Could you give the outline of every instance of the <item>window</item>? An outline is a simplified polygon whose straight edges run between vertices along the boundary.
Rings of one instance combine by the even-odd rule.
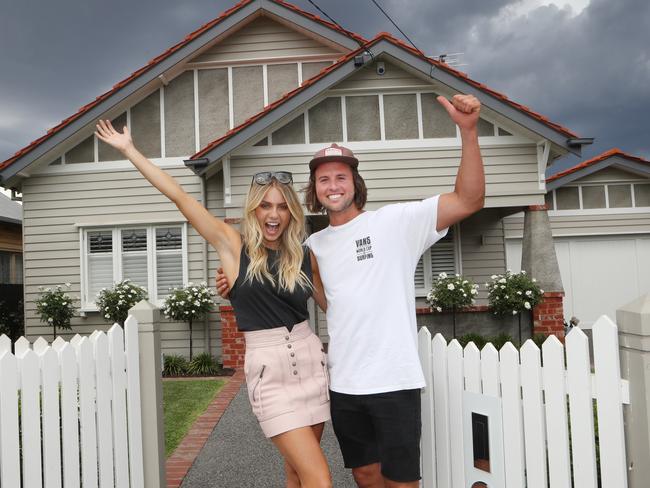
[[[0,284],[23,284],[23,272],[22,253],[4,251],[0,251]]]
[[[434,277],[437,277],[439,273],[444,272],[448,274],[454,274],[458,272],[458,248],[456,236],[458,234],[457,230],[457,226],[450,228],[446,236],[437,242],[431,247],[425,251],[417,265],[414,279],[415,285],[416,296],[426,296],[431,289]]]
[[[579,195],[579,191],[578,187],[564,187],[555,190],[556,198],[556,205],[558,210],[579,209],[580,207]]]
[[[185,225],[163,225],[159,226],[144,226],[104,229],[84,229],[82,236],[84,252],[82,258],[82,309],[94,311],[96,294],[103,288],[111,287],[116,282],[127,279],[145,288],[152,303],[160,302],[169,292],[171,288],[181,286],[187,282],[187,260],[186,229]]]
[[[549,192],[544,196],[550,210],[575,212],[587,210],[590,214],[607,212],[611,209],[616,213],[622,210],[638,208],[640,212],[645,212],[650,205],[650,184],[642,183],[619,183],[615,184],[587,184],[575,186],[561,187]]]
[[[597,185],[593,186],[586,186],[582,187],[583,208],[588,209],[601,208],[605,208],[606,204],[605,187],[602,185]]]

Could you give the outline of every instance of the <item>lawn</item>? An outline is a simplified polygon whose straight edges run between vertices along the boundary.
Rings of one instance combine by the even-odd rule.
[[[163,401],[165,432],[165,456],[167,457],[173,452],[184,437],[197,417],[203,413],[215,395],[225,384],[225,380],[208,379],[210,380],[164,380],[163,385]]]

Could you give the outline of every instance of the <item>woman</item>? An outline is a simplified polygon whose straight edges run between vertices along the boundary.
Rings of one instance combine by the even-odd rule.
[[[197,201],[185,192],[173,178],[145,158],[134,146],[127,126],[122,133],[115,130],[109,121],[99,120],[95,134],[100,140],[114,147],[133,163],[146,179],[173,202],[197,231],[216,249],[228,282],[234,283],[230,295],[240,330],[244,331],[246,343],[245,371],[251,405],[265,435],[270,438],[284,457],[288,487],[331,487],[330,473],[320,445],[324,422],[330,418],[326,363],[321,342],[308,326],[307,299],[312,295],[323,309],[324,300],[319,279],[312,285],[312,258],[301,244],[304,237],[304,215],[289,172],[265,172],[254,175],[246,201],[241,234],[231,226],[213,216]]]

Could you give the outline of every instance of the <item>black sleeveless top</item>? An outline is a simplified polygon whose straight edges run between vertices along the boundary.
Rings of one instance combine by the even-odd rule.
[[[279,251],[272,250],[267,248],[269,270],[276,283],[275,287],[265,278],[263,282],[256,280],[246,280],[246,274],[250,260],[245,250],[245,246],[241,246],[239,274],[230,291],[230,300],[234,310],[239,330],[247,332],[275,328],[285,326],[290,330],[296,324],[309,318],[307,302],[312,293],[311,289],[305,290],[297,283],[292,293],[286,290],[280,290],[278,286],[277,271],[279,259]],[[303,246],[304,256],[301,269],[311,282],[312,278],[311,262],[308,248]]]

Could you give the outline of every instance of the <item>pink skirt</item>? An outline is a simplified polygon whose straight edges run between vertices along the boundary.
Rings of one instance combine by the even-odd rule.
[[[246,350],[244,368],[251,407],[260,424],[262,430],[267,438],[301,427],[310,426],[324,422],[330,419],[327,359],[322,343],[305,321],[295,325],[290,333],[286,327],[249,332],[245,332]]]

